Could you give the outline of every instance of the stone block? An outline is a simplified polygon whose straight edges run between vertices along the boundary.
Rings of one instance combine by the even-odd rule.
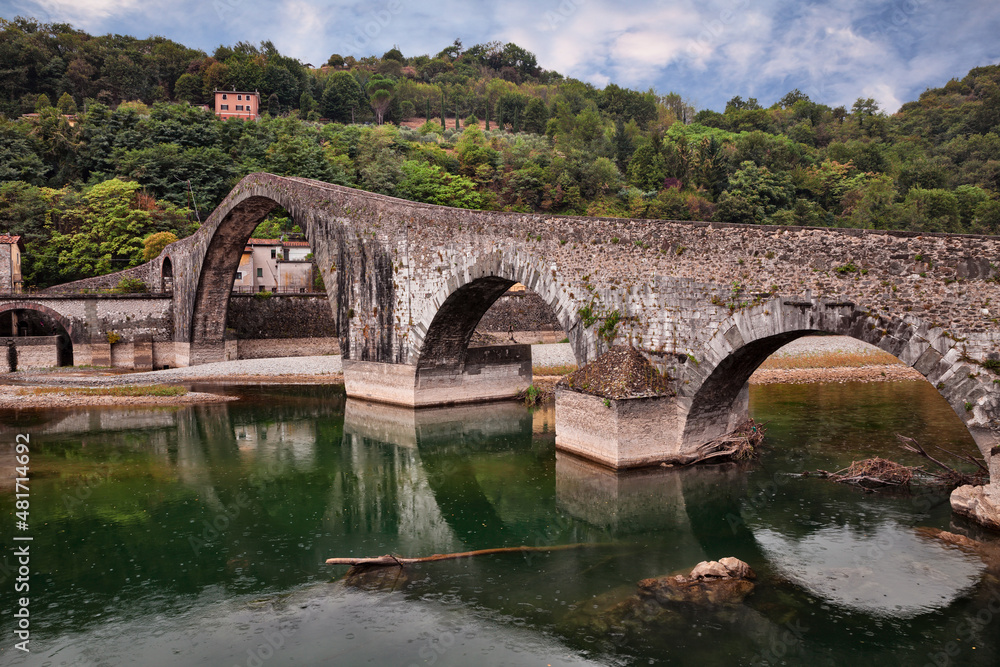
[[[556,448],[616,469],[655,465],[677,461],[682,453],[683,422],[678,412],[676,400],[672,397],[605,399],[559,387],[556,392]]]

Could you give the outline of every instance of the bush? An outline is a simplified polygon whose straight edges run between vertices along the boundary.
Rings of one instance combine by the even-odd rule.
[[[120,293],[145,293],[150,291],[144,281],[134,278],[129,278],[125,277],[120,280],[115,290]]]

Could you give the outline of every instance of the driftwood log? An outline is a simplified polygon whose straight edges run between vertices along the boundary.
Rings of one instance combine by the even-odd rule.
[[[732,433],[701,445],[693,451],[678,458],[674,463],[681,465],[688,465],[713,461],[735,461],[751,459],[759,456],[760,452],[759,448],[763,441],[766,430],[764,424],[756,422],[752,419],[747,419],[736,428]]]
[[[602,544],[588,543],[579,543],[575,544],[533,547],[529,546],[507,547],[445,554],[434,554],[430,556],[414,558],[408,558],[391,555],[385,555],[377,557],[359,558],[350,557],[330,558],[325,561],[327,565],[343,565],[385,567],[389,566],[404,567],[411,564],[441,561],[495,554],[537,552],[550,552],[591,547],[607,546]]]

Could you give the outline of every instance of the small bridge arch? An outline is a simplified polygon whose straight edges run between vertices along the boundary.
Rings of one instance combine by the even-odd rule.
[[[64,333],[55,333],[56,341],[56,362],[58,366],[73,366],[73,354],[74,332],[72,320],[54,309],[41,303],[29,301],[13,301],[15,302],[0,303],[0,316],[6,313],[14,314],[19,311],[32,311],[45,316],[63,329]],[[15,332],[0,332],[4,336],[12,334]],[[17,341],[17,336],[12,339]]]
[[[955,340],[940,328],[934,328],[918,319],[880,316],[858,308],[851,302],[824,302],[777,298],[730,316],[703,348],[705,356],[697,365],[686,365],[685,382],[680,382],[679,399],[688,410],[683,439],[685,445],[694,447],[726,433],[746,410],[743,392],[750,375],[772,354],[784,345],[800,337],[821,333],[848,336],[882,349],[921,373],[947,401],[969,429],[988,461],[991,445],[1000,430],[1000,399],[992,388],[992,379],[979,376],[982,369],[967,363]]]
[[[494,254],[471,258],[467,264],[460,265],[431,299],[426,311],[416,324],[411,354],[421,369],[443,366],[461,366],[465,360],[472,335],[482,318],[494,303],[514,285],[520,283],[540,296],[553,313],[572,344],[575,357],[581,366],[594,356],[594,351],[567,295],[544,270],[533,261],[530,255],[515,252],[511,254]]]
[[[29,301],[17,301],[13,302],[0,303],[0,314],[11,311],[26,310],[38,312],[50,318],[56,322],[64,329],[72,341],[73,335],[73,328],[71,320],[57,311],[43,304]]]

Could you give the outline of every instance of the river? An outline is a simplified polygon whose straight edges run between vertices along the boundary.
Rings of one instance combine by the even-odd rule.
[[[752,416],[767,423],[766,453],[758,463],[613,472],[554,451],[554,410],[511,403],[412,411],[347,400],[341,386],[237,388],[242,400],[224,405],[150,409],[25,410],[0,414],[0,431],[7,452],[18,434],[30,435],[30,654],[15,649],[14,484],[5,472],[0,504],[6,559],[1,575],[0,665],[380,665],[879,665],[1000,665],[1000,584],[978,557],[930,538],[922,528],[958,530],[993,541],[951,514],[946,495],[867,493],[797,472],[840,469],[856,459],[879,455],[910,464],[921,463],[899,448],[896,432],[967,455],[978,451],[959,419],[926,381],[757,386],[751,392]],[[699,560],[740,557],[757,571],[756,590],[740,605],[709,608],[682,605],[654,617],[614,622],[614,607],[634,593],[637,580],[691,569]],[[496,555],[421,565],[377,583],[348,587],[341,579],[348,568],[323,564],[331,556],[421,555],[509,546],[584,545],[564,551]]]

